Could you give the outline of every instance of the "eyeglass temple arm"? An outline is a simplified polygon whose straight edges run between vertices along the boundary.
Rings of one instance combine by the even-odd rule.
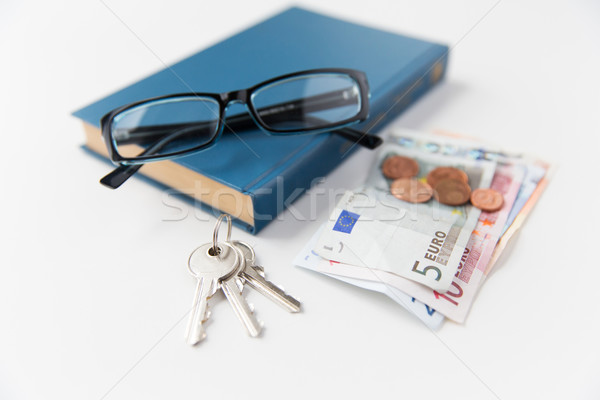
[[[341,128],[331,132],[362,146],[371,150],[375,149],[382,144],[383,140],[379,136],[373,135],[357,130],[350,128]],[[318,122],[323,122],[322,120],[316,117],[307,116],[303,116],[304,119],[309,119]]]
[[[116,168],[111,172],[105,176],[100,180],[100,183],[108,188],[115,189],[119,187],[139,170],[143,164],[138,164],[134,165],[121,165]]]
[[[383,143],[383,140],[378,136],[370,134],[360,131],[348,128],[343,128],[332,132],[334,133],[356,143],[357,144],[362,146],[371,150],[375,149]]]
[[[110,188],[115,189],[122,185],[122,184],[139,170],[143,164],[130,165],[122,164],[100,180],[100,183]],[[159,151],[166,145],[173,140],[196,130],[196,127],[188,127],[176,131],[157,142],[143,151],[140,155],[152,155]]]
[[[378,136],[374,135],[358,130],[346,127],[333,130],[330,132],[343,137],[371,150],[376,148],[382,144],[382,139]],[[241,131],[254,128],[255,124],[249,115],[238,115],[226,120],[226,129],[233,132],[237,131]],[[319,119],[317,118],[304,115],[302,118],[305,119],[311,118],[312,120],[319,121]],[[289,113],[285,118],[289,120]]]

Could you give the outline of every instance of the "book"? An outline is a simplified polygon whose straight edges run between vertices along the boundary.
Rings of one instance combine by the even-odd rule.
[[[296,71],[319,68],[349,68],[365,71],[370,87],[370,117],[365,121],[351,127],[374,133],[405,109],[444,77],[448,58],[447,46],[355,24],[299,8],[293,7],[154,74],[74,112],[83,122],[87,148],[107,158],[107,153],[100,131],[100,118],[114,108],[145,98],[184,92],[213,92],[218,93],[246,88],[273,77]],[[270,136],[258,128],[235,135],[223,135],[215,145],[201,152],[172,160],[148,163],[139,170],[141,174],[189,196],[202,208],[232,215],[236,224],[255,235],[305,191],[318,178],[326,175],[344,160],[348,152],[356,149],[352,142],[330,133],[292,136]],[[234,103],[227,111],[228,116],[244,112],[244,105]]]

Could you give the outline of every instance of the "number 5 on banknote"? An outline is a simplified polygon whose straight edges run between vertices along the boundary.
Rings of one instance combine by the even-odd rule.
[[[421,270],[418,269],[420,263],[417,259],[414,264],[412,271],[423,275],[427,275],[427,272],[431,270],[432,271],[434,271],[437,275],[435,279],[437,281],[439,281],[442,275],[442,273],[439,268],[430,265],[425,267]]]

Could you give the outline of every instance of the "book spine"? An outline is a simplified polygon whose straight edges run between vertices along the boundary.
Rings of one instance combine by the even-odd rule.
[[[345,159],[349,152],[355,151],[359,147],[344,139],[332,134],[316,135],[311,147],[290,159],[267,178],[256,185],[250,191],[253,198],[254,216],[254,228],[249,232],[256,234],[271,221],[277,218],[283,210],[290,207],[302,194],[323,177],[332,171]],[[440,46],[435,54],[429,56],[429,61],[419,68],[408,78],[399,83],[384,96],[372,105],[372,117],[358,126],[362,129],[369,132],[376,132],[397,116],[422,96],[431,88],[443,79],[446,70],[448,54],[447,47]],[[290,212],[291,217],[309,219],[310,215],[301,215],[297,210]]]

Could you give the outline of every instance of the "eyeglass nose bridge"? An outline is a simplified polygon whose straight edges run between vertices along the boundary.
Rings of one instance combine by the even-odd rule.
[[[219,95],[221,101],[222,111],[222,127],[218,135],[222,133],[223,129],[240,130],[256,128],[260,128],[268,133],[270,132],[258,119],[250,102],[251,90],[246,89],[236,91],[226,92]],[[230,117],[226,116],[228,108],[235,104],[245,105],[246,113]]]
[[[241,90],[233,91],[219,94],[223,104],[226,108],[229,104],[240,103],[248,104],[248,89],[243,89]]]

